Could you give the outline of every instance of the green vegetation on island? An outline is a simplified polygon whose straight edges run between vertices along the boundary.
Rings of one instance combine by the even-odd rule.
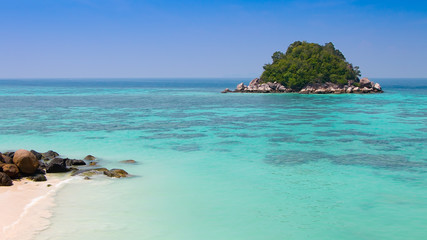
[[[315,43],[296,41],[290,45],[285,53],[278,51],[272,55],[273,63],[264,65],[264,71],[260,77],[262,82],[277,82],[288,88],[295,90],[299,90],[309,84],[320,83],[325,83],[329,82],[334,84],[343,85],[347,84],[349,80],[357,83],[361,74],[359,67],[355,66],[347,62],[344,56],[331,42],[327,43],[323,46]]]

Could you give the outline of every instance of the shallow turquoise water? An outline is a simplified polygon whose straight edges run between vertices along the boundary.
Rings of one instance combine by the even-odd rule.
[[[19,148],[35,149],[41,151],[53,149],[68,157],[81,158],[88,154],[99,156],[104,167],[123,167],[135,177],[115,180],[100,177],[89,182],[76,178],[58,193],[51,226],[37,235],[36,239],[187,239],[427,239],[427,80],[381,80],[386,92],[382,94],[360,95],[237,94],[219,94],[220,89],[235,86],[239,80],[218,80],[213,85],[206,80],[178,80],[147,81],[115,81],[0,81],[0,111],[0,151]],[[126,165],[118,162],[127,159],[135,159],[140,164]]]

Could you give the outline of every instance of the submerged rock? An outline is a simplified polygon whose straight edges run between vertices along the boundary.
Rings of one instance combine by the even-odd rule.
[[[13,184],[12,180],[6,173],[0,172],[0,186],[12,186]]]
[[[112,169],[109,171],[105,171],[104,174],[110,177],[120,178],[125,177],[127,177],[129,175],[125,170],[121,169]]]
[[[134,164],[137,162],[134,160],[124,160],[119,162],[122,162],[120,163]]]
[[[109,177],[113,177],[118,178],[126,177],[129,175],[125,170],[121,169],[113,169],[109,170],[105,168],[94,168],[96,169],[91,169],[79,170],[73,173],[72,175],[74,176],[78,175],[86,177],[91,177],[95,175],[105,175]]]
[[[85,160],[91,161],[96,160],[96,157],[95,157],[91,155],[87,155],[84,159]]]
[[[91,177],[95,175],[105,174],[103,173],[106,171],[110,171],[106,168],[96,168],[92,169],[85,169],[76,171],[71,175],[74,176],[80,175],[82,176]]]
[[[13,163],[19,168],[20,172],[27,174],[32,174],[36,171],[39,166],[39,162],[34,154],[26,150],[22,149],[16,151],[13,158]]]

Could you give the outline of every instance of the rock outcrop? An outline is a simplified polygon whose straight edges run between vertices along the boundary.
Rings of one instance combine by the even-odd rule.
[[[19,169],[21,173],[30,174],[36,173],[35,172],[39,166],[39,162],[34,154],[29,151],[22,149],[20,149],[14,153],[13,162]]]
[[[104,175],[110,177],[119,178],[126,177],[129,175],[124,169],[113,169],[109,170],[105,168],[93,167],[97,162],[89,162],[97,159],[93,156],[89,155],[85,158],[89,160],[72,159],[59,157],[58,153],[51,150],[44,153],[40,153],[34,150],[28,151],[21,148],[20,150],[13,152],[0,153],[0,186],[10,186],[13,184],[12,179],[19,179],[25,177],[30,180],[38,182],[47,180],[45,173],[63,173],[72,171],[72,176],[81,175],[85,177],[85,179],[90,179],[90,176],[97,175]],[[135,160],[125,160],[124,163],[135,163]],[[87,162],[92,164],[88,165],[87,166]]]
[[[332,94],[355,93],[381,93],[383,92],[380,84],[373,82],[366,78],[362,78],[358,84],[359,86],[351,81],[350,81],[345,85],[340,85],[328,82],[324,83],[309,84],[304,87],[298,91],[288,88],[277,82],[272,82],[262,83],[259,78],[254,78],[247,87],[244,83],[239,83],[234,91],[230,91],[228,88],[221,93],[233,92],[250,93],[289,93],[312,94]]]

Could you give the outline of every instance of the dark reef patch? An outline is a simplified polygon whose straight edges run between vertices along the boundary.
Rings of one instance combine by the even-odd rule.
[[[321,160],[328,160],[333,164],[342,165],[367,167],[397,171],[416,171],[421,172],[426,170],[427,166],[427,162],[423,161],[411,161],[406,157],[401,155],[383,154],[354,154],[334,155],[318,151],[311,151],[307,152],[299,151],[288,151],[281,154],[267,154],[263,162],[278,166],[297,165],[304,164]]]
[[[176,151],[187,152],[191,152],[200,151],[201,147],[197,144],[184,144],[180,145],[175,145],[171,146],[171,149]]]
[[[375,134],[364,132],[359,131],[355,130],[333,130],[329,131],[315,131],[314,134],[318,136],[329,137],[352,136],[373,137],[376,136]]]
[[[269,164],[276,165],[276,166],[295,165],[304,164],[306,163],[318,161],[320,159],[328,159],[332,157],[332,156],[326,153],[318,151],[311,151],[307,152],[301,151],[287,151],[280,154],[279,153],[275,154],[270,154],[266,156],[264,161]]]
[[[344,120],[344,124],[355,125],[361,125],[365,126],[370,124],[369,123],[361,122],[363,121],[353,120],[346,120],[345,122]]]
[[[229,140],[231,141],[221,141],[216,144],[221,145],[229,145],[238,144],[242,144],[242,142],[240,141],[235,141]]]
[[[340,155],[336,156],[331,159],[333,163],[341,165],[350,165],[367,166],[375,168],[379,168],[391,170],[410,171],[419,170],[419,168],[423,168],[427,167],[427,163],[421,162],[409,161],[407,157],[401,155],[381,154],[348,154],[344,155]]]
[[[140,136],[141,139],[191,139],[204,137],[208,136],[205,134],[197,133],[191,134],[187,134],[169,133],[159,133],[161,134],[157,134],[149,136]]]

